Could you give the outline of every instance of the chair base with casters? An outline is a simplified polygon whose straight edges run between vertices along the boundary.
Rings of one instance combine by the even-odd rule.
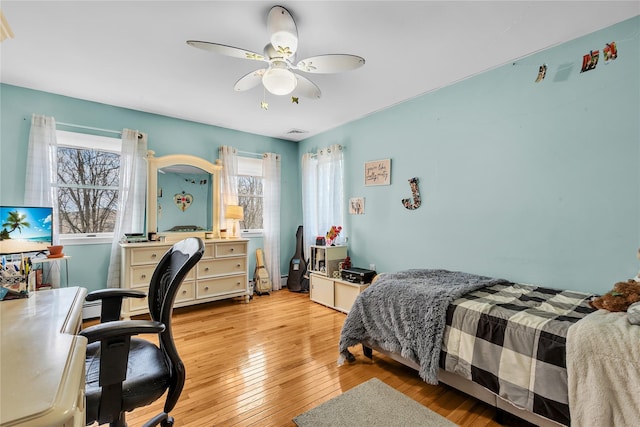
[[[114,427],[127,427],[125,413],[150,404],[167,392],[165,404],[162,412],[151,419],[143,426],[172,426],[174,419],[168,414],[175,407],[183,387],[186,375],[184,367],[173,341],[171,319],[176,294],[187,273],[197,264],[204,252],[204,244],[200,238],[188,238],[173,245],[164,255],[157,265],[150,282],[148,300],[151,320],[119,320],[122,299],[127,297],[142,298],[147,295],[139,291],[122,289],[102,289],[88,294],[87,300],[102,300],[101,323],[80,331],[89,341],[85,360],[86,372],[86,425],[96,422]],[[135,336],[140,334],[157,334],[159,345]]]

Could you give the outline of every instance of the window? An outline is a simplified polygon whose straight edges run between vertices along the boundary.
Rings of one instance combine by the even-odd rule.
[[[243,207],[244,213],[244,221],[240,221],[240,228],[245,232],[262,232],[263,228],[263,182],[262,159],[258,159],[245,157],[238,157],[238,204]]]
[[[58,207],[57,217],[61,239],[69,243],[69,239],[93,239],[103,237],[108,241],[112,241],[118,204],[121,139],[62,131],[57,131],[57,182],[55,190]]]

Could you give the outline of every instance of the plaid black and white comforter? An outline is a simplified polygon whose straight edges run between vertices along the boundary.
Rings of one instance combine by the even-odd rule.
[[[445,331],[440,359],[440,368],[475,382],[522,408],[569,426],[569,413],[566,362],[566,334],[570,326],[594,310],[587,304],[593,295],[579,292],[558,290],[521,284],[498,284],[471,292],[456,300],[448,307]]]

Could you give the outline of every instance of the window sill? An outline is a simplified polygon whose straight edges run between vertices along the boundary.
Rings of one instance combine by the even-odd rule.
[[[241,230],[240,233],[240,237],[243,238],[252,238],[263,237],[263,232],[261,231],[247,231]]]
[[[79,236],[75,237],[60,237],[60,244],[69,246],[80,245],[103,244],[111,244],[113,241],[113,236],[97,236],[93,237],[83,236]]]

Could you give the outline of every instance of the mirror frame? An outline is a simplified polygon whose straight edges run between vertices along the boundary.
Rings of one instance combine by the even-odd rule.
[[[154,157],[155,151],[149,150],[147,154],[148,171],[147,190],[147,232],[155,232],[160,236],[165,236],[168,238],[178,234],[180,239],[192,236],[204,237],[205,231],[191,232],[161,232],[157,230],[158,194],[157,181],[158,183],[158,170],[173,165],[189,165],[203,170],[211,174],[212,190],[212,230],[206,230],[206,233],[213,233],[214,238],[220,238],[220,211],[221,207],[220,196],[220,178],[222,167],[220,160],[216,160],[216,164],[195,156],[183,154],[168,155],[160,157]]]

